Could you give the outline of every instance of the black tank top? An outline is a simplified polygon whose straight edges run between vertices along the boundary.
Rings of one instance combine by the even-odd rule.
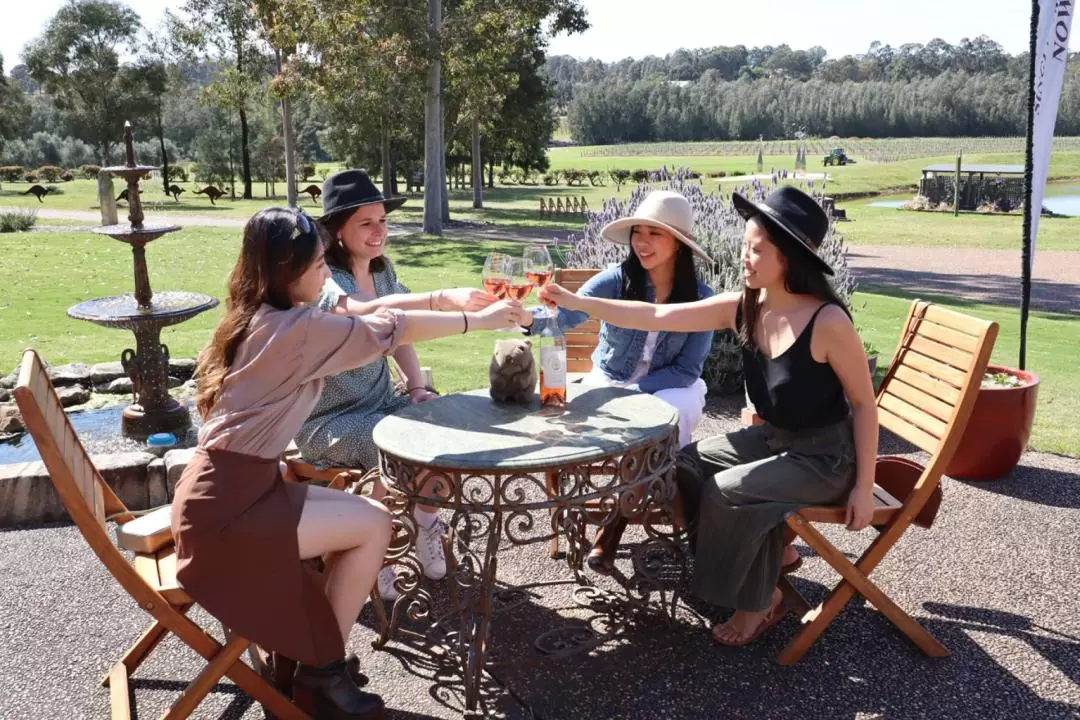
[[[811,353],[811,339],[816,317],[829,303],[825,303],[815,311],[806,327],[787,350],[774,359],[766,358],[759,349],[742,348],[744,377],[747,393],[758,415],[768,423],[787,430],[797,431],[834,424],[846,419],[850,411],[841,383],[830,364],[816,362]],[[736,317],[736,329],[742,328],[742,308],[740,302]]]

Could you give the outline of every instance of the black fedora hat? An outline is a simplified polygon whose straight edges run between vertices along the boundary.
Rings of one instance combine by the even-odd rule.
[[[371,204],[382,203],[387,213],[397,209],[407,200],[403,197],[385,198],[372,181],[364,169],[351,169],[337,173],[326,178],[323,185],[322,200],[323,214],[318,220],[322,222],[345,211]]]
[[[745,220],[759,215],[796,241],[797,252],[804,251],[820,268],[826,275],[834,275],[834,270],[817,254],[829,230],[829,220],[824,210],[811,196],[792,186],[783,186],[772,192],[761,202],[754,202],[737,192],[732,193],[732,203]]]

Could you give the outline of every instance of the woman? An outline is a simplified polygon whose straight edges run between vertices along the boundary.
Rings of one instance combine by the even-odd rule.
[[[694,253],[711,265],[712,261],[694,240],[690,232],[693,222],[692,207],[684,196],[674,191],[654,191],[645,198],[632,216],[611,222],[602,228],[600,236],[612,243],[631,246],[623,264],[598,273],[578,290],[579,296],[634,300],[660,304],[688,303],[712,296],[712,289],[697,276],[694,265]],[[601,325],[599,343],[592,356],[593,368],[582,383],[621,386],[653,394],[675,407],[679,416],[679,446],[689,445],[694,430],[700,422],[705,403],[706,387],[701,375],[712,341],[712,330],[689,333],[665,329],[647,332],[604,321]],[[549,322],[556,321],[564,331],[587,320],[587,313],[561,308],[553,321],[541,307],[534,310],[525,327],[529,334],[538,335]]]
[[[785,611],[777,583],[783,566],[794,566],[798,556],[792,547],[785,548],[784,516],[804,506],[847,502],[847,528],[863,529],[872,517],[874,468],[878,439],[874,392],[862,344],[845,306],[826,279],[834,271],[816,254],[828,231],[828,218],[813,199],[794,187],[782,187],[759,204],[733,193],[734,205],[747,222],[744,240],[744,290],[682,305],[660,305],[578,297],[557,286],[544,287],[541,298],[624,327],[687,332],[734,328],[742,340],[746,390],[764,424],[694,443],[680,453],[678,479],[686,518],[696,518],[695,594],[710,603],[736,609],[732,617],[711,630],[715,641],[727,645],[746,645],[782,618]]]
[[[324,184],[322,217],[318,220],[330,237],[325,254],[332,273],[317,301],[320,308],[342,315],[360,315],[383,308],[458,311],[474,311],[488,306],[497,299],[484,291],[459,288],[414,295],[398,280],[394,268],[384,253],[387,236],[386,215],[404,204],[405,198],[384,198],[365,171],[352,169],[328,177]],[[405,393],[396,392],[386,357],[377,357],[373,362],[327,377],[318,402],[294,439],[304,459],[317,467],[377,468],[379,453],[371,438],[374,427],[384,417],[412,404],[427,401],[437,396],[425,386],[415,348],[403,343],[392,354],[403,375]],[[432,506],[419,506],[413,511],[420,530],[416,546],[417,556],[428,579],[439,580],[446,575],[446,563],[441,539],[445,529]],[[384,600],[394,600],[398,595],[393,568],[385,567],[378,576],[379,593]],[[381,497],[381,486],[375,496]]]
[[[204,419],[195,455],[176,486],[172,528],[177,548],[177,577],[188,594],[236,633],[300,663],[293,684],[295,700],[320,718],[379,718],[383,705],[380,696],[360,691],[346,671],[344,643],[382,564],[391,534],[389,513],[379,504],[351,494],[282,481],[278,459],[317,400],[324,377],[370,362],[402,344],[478,329],[514,326],[525,312],[505,302],[475,313],[387,312],[361,317],[340,317],[311,307],[329,275],[323,256],[323,241],[315,224],[300,212],[272,207],[255,214],[245,227],[241,253],[231,274],[225,314],[199,360],[197,406]],[[321,577],[303,567],[302,559],[324,557],[326,571]]]

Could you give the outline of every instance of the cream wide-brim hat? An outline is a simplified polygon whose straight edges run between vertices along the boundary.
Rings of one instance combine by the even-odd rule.
[[[623,245],[629,245],[632,228],[637,225],[649,225],[665,229],[687,246],[702,259],[712,265],[713,260],[698,244],[690,230],[693,225],[693,210],[686,197],[675,191],[660,190],[651,192],[639,205],[632,216],[616,220],[604,226],[600,232],[600,236],[607,241]]]

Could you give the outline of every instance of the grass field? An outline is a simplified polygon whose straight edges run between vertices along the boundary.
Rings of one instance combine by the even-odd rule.
[[[85,299],[132,291],[133,284],[130,248],[107,238],[79,233],[0,234],[0,275],[18,279],[18,292],[5,292],[0,307],[0,371],[13,369],[24,347],[36,347],[50,363],[110,361],[134,342],[129,332],[102,328],[66,317],[65,309]],[[1029,325],[1029,366],[1041,375],[1040,406],[1032,441],[1035,448],[1080,456],[1080,439],[1072,421],[1080,412],[1080,376],[1076,375],[1074,358],[1080,356],[1080,316],[1033,313]],[[159,239],[147,248],[151,284],[158,290],[177,289],[204,292],[223,299],[226,276],[235,259],[239,237],[234,229],[193,228]],[[443,239],[418,234],[393,239],[390,252],[404,281],[416,292],[450,286],[477,286],[486,253],[496,249],[520,253],[520,246],[501,243]],[[434,368],[439,388],[448,392],[483,386],[487,383],[487,364],[496,334],[478,333],[426,343],[420,347],[421,362]],[[856,321],[866,339],[879,349],[885,361],[893,350],[910,300],[890,290],[863,288],[855,297]],[[983,317],[996,319],[1002,327],[993,358],[1011,366],[1016,364],[1018,340],[1018,311],[1013,308],[965,303],[952,297],[926,298]],[[193,356],[204,345],[220,315],[220,308],[163,331],[162,338],[174,357]]]

